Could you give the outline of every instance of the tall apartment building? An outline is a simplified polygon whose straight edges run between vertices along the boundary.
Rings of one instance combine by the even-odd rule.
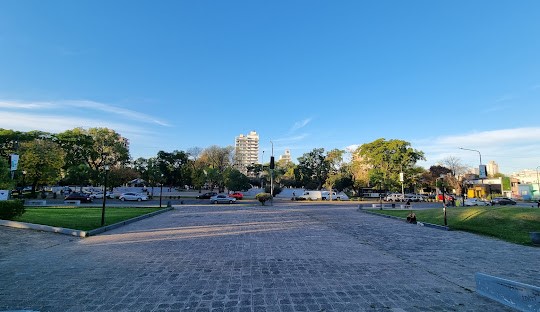
[[[245,174],[247,173],[247,167],[250,165],[259,163],[258,157],[259,153],[259,135],[254,131],[252,131],[247,135],[240,134],[235,140],[235,165],[238,170]]]
[[[487,165],[487,171],[488,175],[492,176],[499,173],[499,168],[498,164],[495,161],[491,160],[493,161],[489,161],[489,163]]]

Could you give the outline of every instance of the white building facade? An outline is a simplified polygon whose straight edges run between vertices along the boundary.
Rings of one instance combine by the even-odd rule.
[[[280,156],[279,161],[284,160],[288,162],[291,162],[292,160],[290,152],[290,150],[286,149],[284,154]]]
[[[256,131],[252,131],[246,135],[240,134],[235,140],[235,165],[238,170],[245,174],[247,173],[247,167],[253,164],[259,163],[258,157],[259,153],[259,136]]]

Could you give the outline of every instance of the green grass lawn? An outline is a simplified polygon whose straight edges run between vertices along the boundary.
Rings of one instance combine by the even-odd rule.
[[[101,207],[76,208],[70,207],[41,207],[39,208],[26,208],[26,212],[20,217],[13,220],[17,221],[38,224],[53,226],[86,231],[101,227]],[[111,207],[106,209],[105,214],[105,226],[159,210],[159,208],[135,208]]]
[[[491,206],[487,207],[469,207],[465,208],[457,207],[453,207],[447,208],[447,222],[450,229],[466,231],[498,238],[507,241],[519,244],[528,245],[532,245],[529,232],[540,232],[540,209],[536,208],[524,208],[512,206],[508,206],[494,207]],[[437,209],[419,210],[414,210],[418,221],[440,225],[444,225],[443,212],[442,208]],[[373,212],[405,218],[410,212],[406,210],[373,210]]]

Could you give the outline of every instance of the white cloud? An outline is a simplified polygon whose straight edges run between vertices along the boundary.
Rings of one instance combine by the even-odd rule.
[[[165,122],[160,120],[152,116],[135,111],[111,105],[93,101],[83,100],[78,100],[46,101],[29,102],[0,100],[0,108],[3,108],[11,110],[50,110],[55,109],[64,111],[75,108],[81,108],[89,111],[100,112],[104,112],[115,115],[122,118],[140,122],[157,124],[161,126],[170,126]]]
[[[461,150],[460,147],[477,150],[482,154],[482,162],[485,164],[492,160],[497,162],[502,172],[508,174],[514,171],[529,168],[534,168],[540,164],[540,127],[526,127],[522,128],[504,129],[438,137],[436,138],[427,138],[411,141],[414,148],[424,151],[427,161],[420,164],[426,167],[433,165],[450,156],[459,157],[464,164],[475,168],[479,163],[479,154],[473,151]]]
[[[295,132],[295,131],[300,129],[304,127],[311,122],[312,118],[308,118],[301,121],[295,122],[290,131],[290,133]]]

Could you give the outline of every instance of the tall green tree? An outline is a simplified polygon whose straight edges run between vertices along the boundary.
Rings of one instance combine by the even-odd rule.
[[[113,130],[106,128],[89,128],[88,130],[81,128],[76,128],[55,135],[55,138],[65,152],[66,158],[66,162],[65,169],[75,166],[86,165],[89,169],[90,181],[95,184],[101,184],[104,166],[107,165],[111,168],[120,168],[127,164],[129,160],[129,141]]]
[[[15,185],[14,181],[11,179],[9,162],[4,157],[0,157],[0,189],[3,190],[12,190]]]
[[[412,148],[409,142],[401,140],[394,139],[386,141],[383,137],[372,142],[361,145],[356,152],[359,156],[359,160],[369,167],[369,175],[370,183],[380,184],[383,189],[398,190],[402,187],[399,178],[400,172],[404,173],[405,177],[410,176],[413,169],[419,160],[425,160],[423,152]]]
[[[248,189],[251,187],[250,183],[249,178],[238,170],[233,168],[230,168],[225,171],[225,185],[229,191],[240,191]]]
[[[209,147],[203,151],[200,155],[199,160],[204,164],[206,168],[206,175],[208,182],[214,185],[219,187],[220,192],[223,192],[225,187],[224,172],[227,168],[232,166],[232,161],[234,147],[230,146],[223,148],[215,145]]]
[[[159,151],[156,158],[160,171],[164,176],[165,184],[171,186],[182,186],[190,183],[191,178],[190,173],[191,169],[189,167],[189,155],[182,151],[176,151],[170,152]]]
[[[37,139],[33,141],[22,143],[21,146],[22,151],[20,160],[21,170],[26,170],[26,180],[32,184],[32,192],[35,193],[36,187],[39,185],[46,185],[55,184],[60,178],[61,170],[64,164],[64,152],[58,144],[49,140]]]
[[[305,187],[309,189],[310,188],[320,189],[327,178],[330,170],[330,165],[324,154],[324,148],[316,148],[309,152],[304,154],[298,158],[299,163],[297,167],[301,176],[301,179]]]

